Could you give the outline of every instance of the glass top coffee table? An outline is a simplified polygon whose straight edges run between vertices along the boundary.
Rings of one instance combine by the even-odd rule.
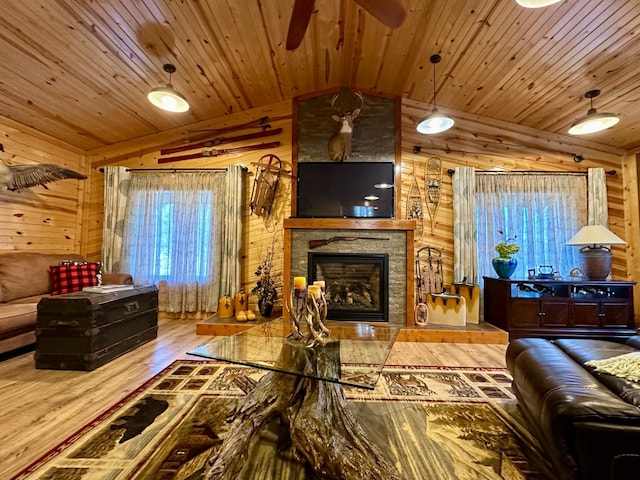
[[[326,370],[310,369],[296,362],[279,361],[284,349],[292,340],[287,338],[291,330],[290,322],[280,318],[251,328],[239,333],[219,339],[192,350],[187,354],[238,364],[326,381],[372,390],[374,389],[400,328],[386,325],[380,326],[363,323],[325,322],[331,333],[325,348],[339,348],[338,357],[340,363],[338,374]],[[335,346],[336,341],[340,347]]]
[[[291,322],[281,319],[276,319],[231,336],[220,338],[188,352],[191,355],[264,369],[269,371],[248,394],[240,400],[233,414],[233,423],[221,447],[209,457],[203,479],[237,479],[246,466],[247,453],[253,440],[261,430],[276,422],[279,426],[279,441],[283,449],[292,447],[296,457],[305,461],[324,478],[348,478],[353,480],[376,479],[394,480],[400,478],[392,464],[385,459],[379,448],[368,439],[354,416],[348,408],[342,386],[347,385],[370,390],[374,389],[400,328],[394,326],[324,321],[331,334],[321,343],[311,346],[303,339],[296,339],[291,334]]]

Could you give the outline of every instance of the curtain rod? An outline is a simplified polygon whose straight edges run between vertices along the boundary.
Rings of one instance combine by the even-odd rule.
[[[148,171],[166,171],[170,172],[181,171],[227,171],[226,167],[206,167],[202,168],[129,168],[125,169],[129,172]],[[249,168],[242,166],[241,168],[243,172],[247,172]],[[104,173],[104,168],[100,168],[99,171]]]
[[[588,172],[580,171],[537,171],[533,170],[529,171],[523,170],[501,171],[491,170],[476,170],[475,173],[488,174],[518,174],[525,175],[548,174],[573,175],[588,175]],[[606,174],[611,175],[616,175],[618,171],[614,170],[605,171]],[[447,172],[449,175],[453,175],[456,171],[453,169],[448,169]]]

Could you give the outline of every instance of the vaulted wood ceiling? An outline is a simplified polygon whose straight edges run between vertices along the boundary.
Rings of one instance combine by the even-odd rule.
[[[87,150],[186,125],[332,87],[349,86],[425,101],[427,114],[433,100],[433,68],[428,57],[437,52],[443,57],[436,69],[437,105],[441,111],[458,110],[564,135],[573,121],[586,114],[590,103],[583,95],[590,89],[600,89],[602,94],[593,101],[597,111],[619,114],[621,121],[615,128],[583,138],[602,144],[627,149],[640,149],[640,2],[636,0],[567,0],[543,9],[523,9],[513,0],[401,0],[407,12],[403,26],[392,31],[360,8],[354,0],[317,0],[308,31],[299,49],[288,53],[284,43],[294,0],[1,0],[0,33],[0,114]],[[178,67],[171,84],[189,99],[191,111],[172,115],[150,105],[145,97],[150,88],[166,85],[168,78],[161,65],[171,63]]]

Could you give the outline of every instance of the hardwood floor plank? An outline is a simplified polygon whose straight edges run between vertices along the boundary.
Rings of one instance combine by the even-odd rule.
[[[10,478],[43,455],[153,376],[178,359],[193,359],[186,352],[215,338],[196,334],[196,320],[178,320],[160,319],[158,338],[92,372],[55,370],[39,370],[34,368],[33,351],[0,362],[0,393],[3,397],[0,412],[0,423],[5,441],[0,443],[0,478]],[[387,362],[391,365],[468,366],[504,367],[505,345],[396,342]]]

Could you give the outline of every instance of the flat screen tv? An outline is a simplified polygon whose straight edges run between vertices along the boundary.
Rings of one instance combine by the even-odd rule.
[[[304,162],[297,165],[297,216],[310,218],[395,218],[394,185],[394,164],[390,162]]]

